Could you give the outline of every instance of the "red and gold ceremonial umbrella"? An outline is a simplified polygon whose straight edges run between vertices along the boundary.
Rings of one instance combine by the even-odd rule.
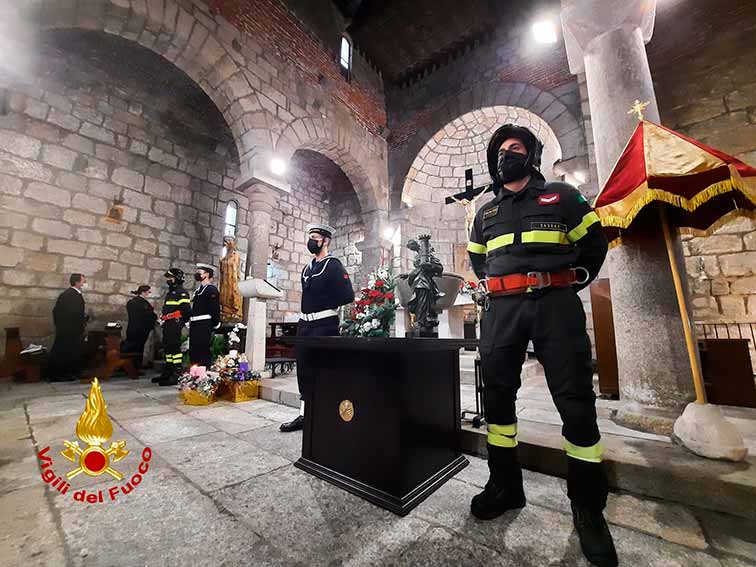
[[[643,223],[643,230],[660,225],[666,244],[695,384],[697,403],[705,403],[706,399],[699,361],[684,297],[681,278],[675,259],[670,226],[700,236],[707,235],[735,216],[742,215],[753,216],[756,211],[756,170],[733,157],[665,127],[642,119],[642,114],[641,119],[607,181],[593,204],[611,246],[621,244],[623,232],[631,232],[633,223],[650,203],[659,202],[660,222]],[[643,107],[637,101],[633,111],[637,112]],[[643,216],[648,221],[649,213],[647,208]]]

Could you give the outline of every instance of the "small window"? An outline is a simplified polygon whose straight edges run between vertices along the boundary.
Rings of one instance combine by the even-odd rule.
[[[352,68],[352,46],[351,42],[347,36],[342,36],[340,50],[340,66],[342,74],[349,80]]]
[[[229,201],[226,208],[224,232],[224,236],[236,237],[237,225],[237,218],[238,204],[234,201]],[[223,244],[220,257],[224,258],[227,252],[226,248]]]
[[[235,237],[237,228],[237,218],[238,204],[234,201],[229,201],[226,208],[224,236],[230,236]]]

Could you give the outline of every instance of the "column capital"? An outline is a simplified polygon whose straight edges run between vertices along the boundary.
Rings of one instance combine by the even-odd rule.
[[[264,212],[271,214],[276,208],[282,193],[274,187],[259,181],[246,186],[245,193],[249,200],[250,212]]]
[[[656,0],[562,0],[562,9],[561,16],[564,39],[571,73],[576,74],[584,72],[584,55],[590,51],[592,42],[597,38],[609,32],[624,28],[631,33],[640,28],[644,42],[648,43],[652,37],[656,10]]]

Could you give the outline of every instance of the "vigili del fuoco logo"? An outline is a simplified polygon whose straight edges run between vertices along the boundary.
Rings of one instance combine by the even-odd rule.
[[[99,382],[95,377],[89,392],[84,412],[80,416],[76,426],[76,436],[86,446],[80,446],[79,441],[62,441],[65,449],[59,453],[75,466],[63,476],[58,476],[53,469],[53,462],[49,446],[38,452],[42,480],[65,496],[71,487],[70,481],[82,473],[94,477],[106,474],[118,481],[124,481],[124,474],[114,466],[129,454],[125,441],[111,441],[109,448],[104,447],[113,434],[113,427],[107,413],[107,409]],[[90,503],[102,503],[106,501],[115,501],[119,494],[128,495],[138,486],[149,469],[152,453],[150,447],[144,447],[141,456],[141,461],[136,472],[125,483],[112,486],[108,489],[90,490],[82,489],[73,491],[72,496],[75,501]]]

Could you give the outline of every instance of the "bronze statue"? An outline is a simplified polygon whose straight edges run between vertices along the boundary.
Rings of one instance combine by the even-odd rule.
[[[414,264],[415,268],[408,274],[400,274],[401,278],[406,279],[412,291],[412,296],[407,305],[408,310],[416,316],[412,336],[423,337],[437,337],[438,314],[435,310],[436,301],[443,295],[433,277],[440,277],[443,272],[443,266],[434,253],[434,249],[430,245],[430,235],[419,235],[419,243],[413,239],[409,240],[406,247],[417,254]]]
[[[242,298],[238,286],[240,275],[240,257],[234,239],[230,237],[224,237],[224,245],[227,251],[225,256],[220,261],[220,288],[221,320],[225,322],[237,322],[243,319]]]

